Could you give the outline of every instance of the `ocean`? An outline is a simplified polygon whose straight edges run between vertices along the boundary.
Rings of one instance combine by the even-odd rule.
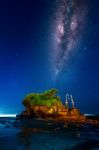
[[[99,150],[99,126],[86,125],[68,124],[62,122],[58,123],[51,121],[45,121],[41,119],[38,120],[34,119],[25,119],[19,120],[15,118],[9,117],[0,117],[0,150]]]

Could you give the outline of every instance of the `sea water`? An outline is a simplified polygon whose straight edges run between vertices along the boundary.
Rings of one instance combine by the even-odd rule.
[[[34,119],[23,119],[19,120],[15,118],[5,117],[1,117],[0,120],[0,150],[99,150],[99,126],[85,125],[69,124],[62,122],[58,123],[56,122],[39,119],[38,120]]]

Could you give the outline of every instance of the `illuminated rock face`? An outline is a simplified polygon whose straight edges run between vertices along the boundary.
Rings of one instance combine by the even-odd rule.
[[[60,106],[54,105],[50,107],[44,106],[34,106],[30,108],[32,109],[28,109],[24,111],[21,115],[21,116],[26,117],[33,117],[40,118],[38,117],[43,118],[45,118],[50,119],[48,118],[52,119],[50,118],[54,119],[58,119],[63,120],[68,119],[75,120],[84,119],[86,118],[82,115],[81,115],[79,110],[75,108],[74,109],[72,108],[73,109],[68,109],[63,106]]]
[[[72,95],[66,94],[66,96],[65,107],[62,103],[61,98],[56,95],[57,91],[56,89],[52,89],[50,90],[43,92],[45,93],[40,93],[36,94],[34,93],[27,95],[25,99],[23,100],[23,104],[25,107],[25,111],[22,112],[21,115],[18,115],[19,118],[41,118],[49,120],[50,119],[56,121],[63,121],[71,123],[86,123],[99,125],[99,121],[98,120],[94,120],[86,118],[85,116],[80,113],[79,109],[75,108],[75,103]],[[71,102],[72,106],[73,107],[69,108],[69,101]]]
[[[50,119],[56,121],[54,120],[59,121],[65,121],[66,123],[66,120],[68,124],[68,122],[71,123],[82,123],[80,124],[84,123],[84,124],[86,123],[95,125],[99,125],[99,121],[97,120],[88,119],[83,115],[81,114],[79,110],[75,108],[69,109],[68,109],[63,106],[58,107],[54,105],[55,106],[50,107],[44,106],[34,106],[30,109],[26,109],[25,111],[21,113],[20,118],[41,118],[49,120]]]
[[[46,106],[33,106],[29,109],[27,109],[23,112],[22,113],[23,116],[33,116],[31,115],[35,116],[39,117],[37,116],[42,117],[49,115],[53,115],[51,116],[56,115],[57,115],[61,112],[64,107],[65,106],[60,106],[54,105],[50,107]]]
[[[77,109],[75,108],[71,110],[70,113],[71,116],[75,116],[79,117],[80,115],[80,111]]]
[[[46,105],[32,105],[29,107],[28,108],[28,104],[25,111],[23,112],[22,112],[21,116],[26,117],[33,117],[40,118],[38,117],[42,118],[46,118],[48,119],[50,118],[55,119],[59,119],[63,120],[67,119],[74,120],[83,120],[86,118],[82,115],[81,115],[79,110],[74,107],[74,100],[72,96],[73,95],[66,94],[66,106],[63,105],[61,101],[59,101],[53,102],[55,103],[50,106]],[[72,108],[69,108],[68,106],[68,102],[70,99],[72,106]],[[26,98],[25,102],[27,100]]]

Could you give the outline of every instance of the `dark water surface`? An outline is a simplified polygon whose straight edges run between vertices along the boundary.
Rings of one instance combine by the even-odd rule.
[[[36,120],[31,119],[25,120],[27,119],[21,120],[16,120],[16,118],[0,118],[0,150],[99,150],[99,126],[83,125],[79,125],[71,124],[73,125],[68,125],[64,123],[53,123],[52,121]]]

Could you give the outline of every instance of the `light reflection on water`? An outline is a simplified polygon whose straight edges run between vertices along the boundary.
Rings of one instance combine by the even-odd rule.
[[[0,118],[0,150],[89,150],[98,148],[99,150],[99,127],[95,127],[86,125],[72,125],[61,123],[54,123],[50,121],[38,120],[24,120],[20,121],[13,118]]]

